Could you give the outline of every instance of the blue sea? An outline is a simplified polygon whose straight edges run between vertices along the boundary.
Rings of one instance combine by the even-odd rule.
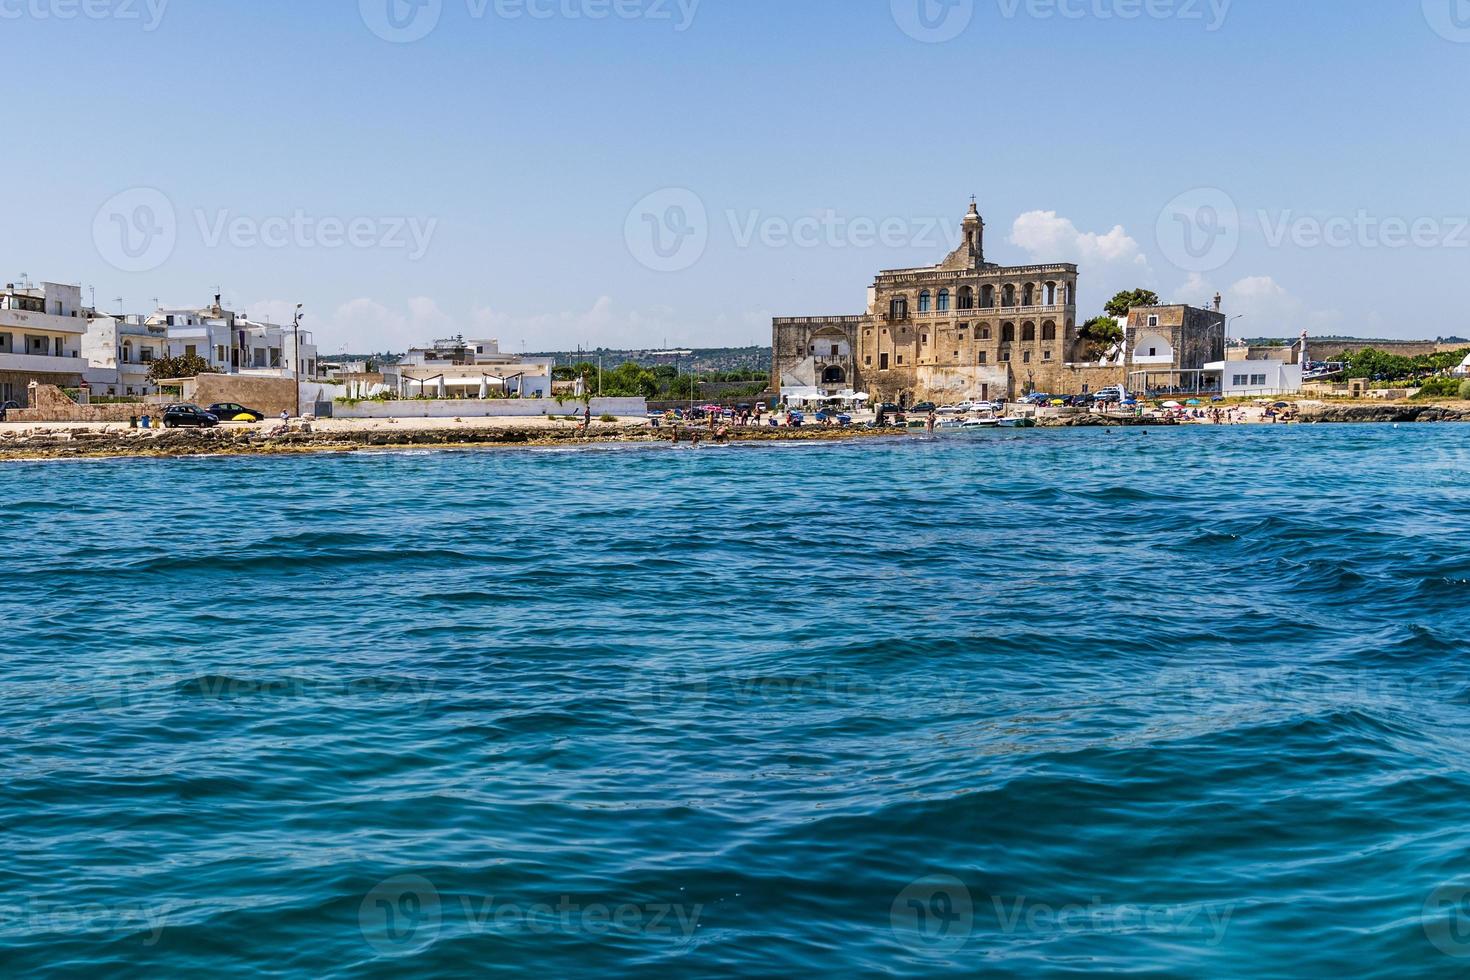
[[[0,463],[5,641],[0,650],[0,974],[19,977],[571,977],[1016,976],[1466,976],[1470,965],[1470,426],[1266,427],[1112,431],[1025,431],[853,443],[365,454],[330,457]]]

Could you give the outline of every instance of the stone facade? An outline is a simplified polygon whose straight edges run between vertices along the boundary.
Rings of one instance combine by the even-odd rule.
[[[1127,340],[1128,388],[1137,391],[1200,391],[1201,373],[1207,364],[1225,360],[1227,318],[1220,310],[1220,299],[1217,295],[1214,309],[1203,309],[1185,305],[1140,307],[1130,310],[1126,324]]]
[[[937,266],[881,271],[868,291],[867,311],[861,316],[778,318],[773,325],[773,384],[774,388],[815,387],[834,394],[841,389],[864,391],[880,401],[908,405],[928,400],[952,403],[968,398],[1011,398],[1027,390],[1061,389],[1071,367],[1094,367],[1072,364],[1080,353],[1076,317],[1077,266],[1067,263],[1006,267],[986,261],[984,251],[985,223],[973,203],[963,222],[964,241]]]
[[[773,324],[773,389],[819,389],[830,395],[848,389],[868,393],[876,401],[906,406],[926,401],[952,405],[966,399],[1013,399],[1026,393],[1079,394],[1158,375],[1197,377],[1207,363],[1224,358],[1226,317],[1218,310],[1173,306],[1132,310],[1124,347],[1109,359],[1088,361],[1088,344],[1079,338],[1076,299],[1079,267],[1066,263],[1006,267],[985,261],[985,222],[973,203],[963,223],[963,242],[937,266],[879,272],[868,292],[867,312],[858,316],[776,318]]]

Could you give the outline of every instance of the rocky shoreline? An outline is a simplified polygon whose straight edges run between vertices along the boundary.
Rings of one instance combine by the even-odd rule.
[[[228,427],[213,429],[142,430],[125,428],[85,429],[58,423],[53,427],[37,426],[24,431],[0,432],[0,461],[123,458],[166,458],[200,456],[264,456],[420,448],[453,449],[577,446],[671,442],[675,429],[654,429],[642,423],[595,424],[585,436],[577,426],[421,427],[406,424],[386,430],[312,430],[310,426],[293,427],[291,431]],[[1373,404],[1299,403],[1296,421],[1305,424],[1470,422],[1470,407],[1398,402]],[[727,441],[734,443],[808,441],[837,441],[905,435],[905,430],[854,428],[783,428],[730,428]],[[1169,418],[1084,415],[1040,419],[1039,425],[1046,428],[1169,426],[1181,424]],[[680,443],[689,444],[696,434],[705,444],[713,440],[708,428],[679,428]]]
[[[408,448],[465,449],[478,448],[579,446],[671,442],[673,429],[654,430],[644,425],[594,425],[586,436],[578,428],[556,429],[530,427],[425,429],[407,426],[391,431],[294,431],[284,434],[269,434],[246,428],[151,430],[78,430],[61,427],[0,434],[0,461],[105,458],[165,458],[195,456],[265,456],[316,453],[337,453]],[[729,432],[728,442],[827,441],[894,435],[894,431],[855,429],[734,429]],[[713,441],[707,429],[681,429],[680,442],[688,444],[697,433],[703,443]]]

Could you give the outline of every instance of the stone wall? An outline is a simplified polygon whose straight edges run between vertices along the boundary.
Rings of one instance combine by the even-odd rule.
[[[28,407],[28,387],[32,381],[49,386],[79,388],[84,381],[81,373],[67,375],[47,372],[7,371],[0,371],[0,386],[9,385],[9,399]]]
[[[334,406],[334,418],[341,419],[534,417],[581,415],[585,408],[579,399],[560,403],[552,399],[503,399],[469,400],[446,399],[440,400],[365,401],[354,404],[338,403]],[[604,415],[633,418],[646,416],[648,409],[647,401],[642,398],[592,398],[591,408],[594,419]]]
[[[210,405],[224,403],[239,404],[263,413],[268,418],[276,418],[283,411],[296,415],[296,397],[295,382],[291,379],[265,378],[212,374],[202,374],[183,385],[183,400],[207,409]],[[309,412],[313,408],[309,402],[302,402],[302,412]]]
[[[159,415],[160,407],[141,404],[123,404],[81,405],[68,396],[57,385],[41,384],[29,389],[30,408],[9,410],[6,421],[15,422],[128,422],[131,418],[146,414]]]

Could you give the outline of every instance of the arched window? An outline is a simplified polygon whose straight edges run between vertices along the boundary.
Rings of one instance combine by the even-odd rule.
[[[1002,307],[1014,307],[1016,304],[1016,287],[1012,284],[1007,284],[1003,287],[1002,294]]]
[[[1065,292],[1066,296],[1066,304],[1070,306],[1075,304],[1075,284],[1071,282],[1067,283]]]
[[[133,363],[133,356],[131,343],[125,342],[122,347],[123,357],[123,363]]]
[[[928,290],[924,290],[919,294],[918,307],[918,312],[922,314],[930,311],[931,301],[931,294]]]
[[[1026,322],[1022,328],[1022,342],[1034,342],[1036,339],[1036,325],[1031,322]]]
[[[1045,287],[1046,293],[1046,299],[1045,301],[1047,306],[1052,306],[1056,305],[1057,287],[1055,282],[1048,282]]]
[[[1001,341],[1005,343],[1015,342],[1015,325],[1012,323],[1004,323],[1001,329]]]
[[[948,312],[950,308],[950,299],[951,295],[948,289],[943,289],[938,293],[937,304],[937,311],[941,313]]]
[[[1034,284],[1026,283],[1023,289],[1023,301],[1022,305],[1026,307],[1031,307],[1035,305],[1035,288]]]
[[[1055,341],[1057,332],[1056,324],[1052,321],[1046,321],[1042,327],[1041,337],[1043,341]]]
[[[991,329],[989,323],[982,323],[977,326],[979,340],[991,340]]]
[[[904,296],[898,296],[891,300],[890,307],[890,319],[897,320],[901,320],[906,319],[908,315],[907,298]]]
[[[974,292],[972,288],[968,286],[964,286],[959,290],[958,299],[958,305],[960,310],[970,310],[974,308]]]
[[[989,309],[994,308],[995,304],[995,291],[993,285],[984,285],[981,289],[981,307]]]

